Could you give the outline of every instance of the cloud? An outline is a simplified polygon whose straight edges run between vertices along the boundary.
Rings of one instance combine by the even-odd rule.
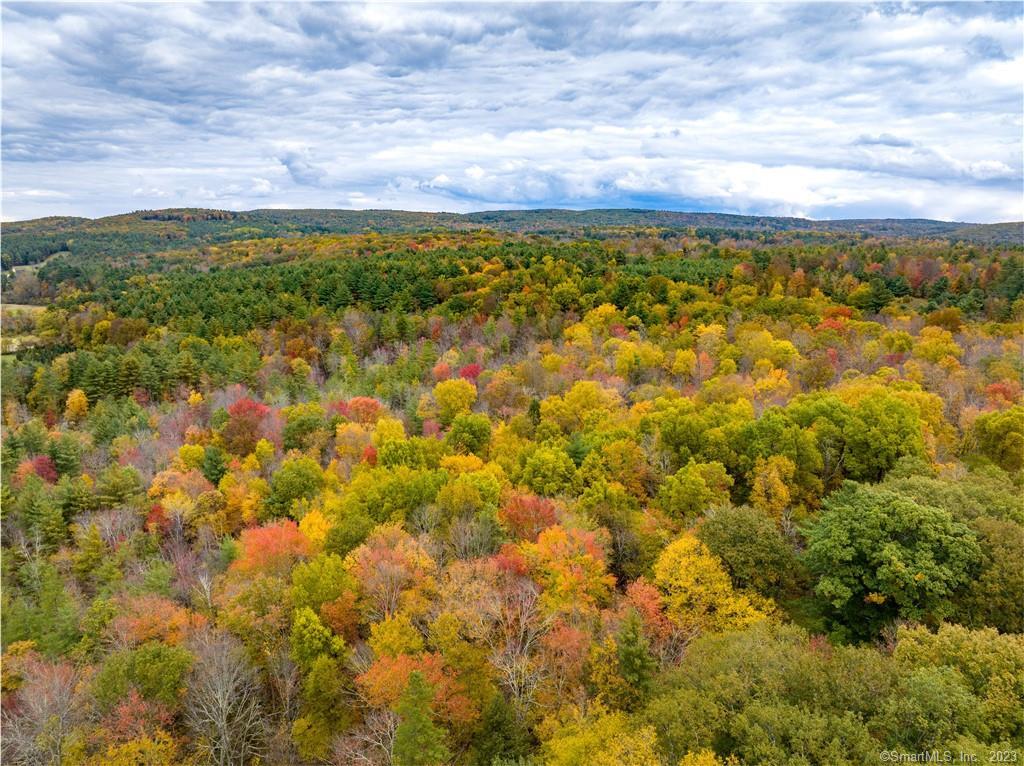
[[[14,219],[54,213],[100,215],[146,206],[214,205],[238,209],[257,207],[397,207],[454,211],[525,206],[644,206],[770,214],[916,216],[985,221],[1021,219],[1024,15],[1016,4],[528,4],[104,4],[3,4],[3,216]]]
[[[866,135],[859,136],[852,144],[856,146],[879,146],[902,147],[910,148],[914,146],[914,142],[908,139],[901,138],[887,134],[881,134],[876,136]]]
[[[279,162],[285,167],[295,184],[315,187],[320,186],[326,175],[326,171],[312,164],[301,153],[290,151],[278,157]]]

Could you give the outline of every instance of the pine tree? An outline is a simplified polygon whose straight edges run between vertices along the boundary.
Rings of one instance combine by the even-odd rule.
[[[111,466],[104,471],[100,479],[95,499],[101,508],[113,508],[122,506],[130,503],[142,492],[143,488],[137,472],[129,466]]]
[[[434,692],[418,670],[410,674],[408,684],[399,701],[397,709],[401,722],[396,730],[393,747],[393,766],[440,766],[450,758],[450,752],[446,746],[444,730],[431,720],[431,700]]]
[[[480,722],[479,731],[474,744],[474,763],[478,766],[490,766],[497,761],[512,761],[529,753],[529,739],[524,728],[519,722],[512,707],[502,693],[496,693],[485,709]]]
[[[96,569],[107,555],[108,550],[98,528],[95,524],[90,524],[88,528],[81,531],[76,541],[78,549],[72,561],[72,571],[81,580],[88,578]]]
[[[204,455],[201,465],[201,471],[206,479],[216,486],[227,471],[228,468],[224,453],[221,449],[215,446],[207,446]]]
[[[44,543],[45,529],[53,504],[41,490],[35,490],[21,498],[20,504],[22,513],[23,523],[25,530],[30,537]]]
[[[87,481],[81,477],[73,478],[69,476],[63,476],[57,486],[57,501],[61,508],[65,521],[71,521],[74,517],[90,508],[93,500],[93,496]]]
[[[61,508],[51,498],[42,498],[37,524],[36,531],[47,550],[56,550],[67,540],[67,528]]]
[[[52,564],[46,563],[41,568],[36,598],[38,606],[35,614],[34,633],[31,637],[35,640],[40,651],[50,656],[57,656],[64,653],[79,640],[77,615],[74,602],[67,593],[67,589],[57,570]]]
[[[186,350],[179,353],[175,366],[174,373],[175,378],[184,383],[193,387],[198,385],[201,375],[200,367],[190,352]]]
[[[629,692],[628,698],[624,702],[623,707],[628,710],[634,709],[645,701],[650,691],[651,682],[656,670],[656,664],[650,652],[648,642],[642,631],[642,626],[639,616],[635,610],[631,609],[617,636],[618,666],[620,674]]]
[[[18,431],[17,436],[17,441],[20,445],[22,454],[29,456],[37,455],[42,453],[47,439],[47,430],[40,420],[34,419],[24,424]]]
[[[61,476],[78,474],[81,464],[80,457],[80,449],[76,440],[65,434],[51,441],[48,453]]]
[[[119,366],[118,375],[118,389],[121,395],[128,396],[138,386],[141,379],[141,366],[138,360],[132,356],[127,356],[122,358]]]
[[[99,388],[99,397],[105,397],[110,396],[118,392],[118,368],[115,360],[109,360],[99,365],[96,381]]]
[[[161,374],[156,364],[146,360],[146,363],[142,365],[139,376],[139,386],[145,390],[152,396],[159,396],[163,388]]]
[[[541,414],[540,401],[535,398],[530,401],[528,409],[528,415],[532,423],[536,426],[540,422]]]
[[[56,414],[60,411],[64,399],[60,380],[49,365],[38,368],[35,377],[35,384],[27,396],[27,402],[36,412]]]

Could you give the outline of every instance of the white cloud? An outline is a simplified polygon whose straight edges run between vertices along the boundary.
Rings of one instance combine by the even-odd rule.
[[[475,5],[215,4],[206,5],[3,5],[3,104],[4,216],[17,218],[57,213],[98,215],[144,206],[213,205],[228,207],[397,207],[457,210],[530,206],[644,206],[829,216],[918,216],[987,221],[1021,218],[1024,15],[1016,5],[861,6],[844,4]],[[25,189],[51,190],[50,196],[26,196]]]

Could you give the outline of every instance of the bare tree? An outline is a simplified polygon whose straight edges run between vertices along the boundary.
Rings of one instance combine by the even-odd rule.
[[[333,763],[339,766],[351,766],[356,763],[365,766],[390,766],[395,735],[399,722],[397,714],[387,708],[375,708],[368,711],[362,724],[336,739],[333,750]]]
[[[218,766],[245,766],[262,754],[267,723],[260,697],[260,687],[256,673],[249,664],[240,645],[226,634],[210,631],[198,636],[193,647],[196,659],[189,682],[186,703],[186,720],[195,738],[199,752],[206,762]]]
[[[15,672],[22,677],[22,683],[13,701],[5,699],[2,714],[2,737],[0,751],[3,763],[30,766],[49,763],[58,766],[64,763],[66,742],[72,730],[82,719],[84,707],[77,691],[80,679],[78,671],[68,663],[49,663],[33,653],[18,660]]]
[[[521,580],[503,589],[498,600],[493,606],[494,630],[486,637],[491,651],[491,661],[498,672],[501,682],[515,701],[519,711],[526,710],[532,701],[534,693],[544,678],[544,669],[535,656],[540,640],[551,628],[552,620],[541,612],[538,602],[539,590],[532,582]]]

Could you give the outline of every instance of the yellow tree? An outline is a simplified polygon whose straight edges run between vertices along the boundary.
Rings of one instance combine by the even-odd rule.
[[[518,547],[529,567],[532,577],[542,588],[541,603],[550,614],[576,615],[592,613],[607,600],[615,583],[614,576],[607,573],[605,549],[608,543],[606,530],[591,531],[576,529],[566,529],[558,524],[543,530],[539,535],[536,543],[524,542]]]
[[[793,481],[796,468],[795,463],[786,456],[774,455],[766,459],[758,457],[755,464],[751,501],[753,505],[775,519],[779,519],[784,511],[791,503],[790,485]]]
[[[477,397],[476,387],[468,381],[462,378],[457,378],[440,382],[434,386],[433,395],[438,408],[438,414],[442,424],[447,425],[451,423],[457,415],[469,411]]]
[[[65,416],[69,421],[76,422],[82,419],[88,412],[89,406],[86,394],[80,389],[71,389],[66,400]]]
[[[608,713],[597,705],[590,715],[577,718],[561,726],[544,745],[544,766],[578,766],[583,763],[592,766],[620,766],[625,763],[634,766],[659,766],[662,762],[657,753],[657,737],[652,726],[637,726],[623,713]]]
[[[765,618],[765,614],[753,605],[748,597],[734,590],[727,573],[718,559],[692,534],[686,533],[665,548],[654,565],[655,583],[662,592],[667,616],[684,634],[694,636],[702,632],[714,632],[743,628]]]

